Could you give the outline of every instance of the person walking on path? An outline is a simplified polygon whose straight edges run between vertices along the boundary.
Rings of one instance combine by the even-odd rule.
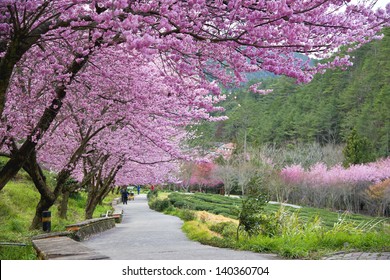
[[[129,193],[128,192],[126,188],[123,188],[121,191],[122,202],[123,204],[127,204],[128,198]]]
[[[139,184],[137,187],[137,192],[138,196],[140,194],[140,190],[141,188]]]

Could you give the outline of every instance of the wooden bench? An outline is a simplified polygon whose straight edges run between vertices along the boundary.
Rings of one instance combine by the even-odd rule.
[[[121,223],[122,221],[123,214],[123,210],[117,210],[113,211],[107,211],[105,214],[101,214],[101,217],[112,217],[114,218],[116,223]]]
[[[116,223],[121,223],[122,221],[123,214],[123,210],[116,210],[112,213],[112,217],[114,217]]]

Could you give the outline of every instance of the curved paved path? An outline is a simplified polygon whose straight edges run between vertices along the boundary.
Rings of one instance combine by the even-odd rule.
[[[276,255],[268,254],[264,254],[211,247],[189,240],[182,231],[181,227],[183,223],[179,218],[173,216],[165,215],[149,209],[145,195],[140,195],[135,197],[135,201],[129,201],[127,205],[118,204],[116,208],[124,210],[123,221],[114,228],[94,236],[83,242],[84,245],[101,253],[115,260],[202,260],[206,259],[213,260],[264,260],[279,259]]]

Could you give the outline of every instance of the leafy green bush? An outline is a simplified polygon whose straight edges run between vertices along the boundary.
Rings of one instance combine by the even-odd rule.
[[[237,212],[235,209],[240,205],[241,201],[240,199],[218,195],[212,194],[196,193],[191,195],[176,193],[171,193],[168,197],[173,205],[177,208],[184,209],[184,208],[189,209],[201,211],[207,211],[216,214],[220,214],[229,217],[237,218]]]
[[[208,212],[210,212],[214,214],[221,215],[232,218],[237,218],[237,212],[235,208],[219,207],[217,207]]]
[[[268,202],[268,196],[261,191],[260,187],[263,181],[261,177],[252,177],[248,184],[247,191],[248,195],[242,200],[242,204],[238,216],[239,223],[238,228],[241,228],[247,233],[251,236],[259,233],[261,229],[261,225],[266,217],[264,214],[264,208]],[[238,236],[239,231],[237,231],[237,240]]]
[[[260,214],[263,210],[267,202],[262,194],[258,196],[248,196],[246,199],[242,200],[242,207],[238,217],[239,221],[239,227],[246,231],[250,236],[259,233],[261,225],[264,220],[263,218],[264,216]]]
[[[150,208],[159,212],[162,212],[167,209],[171,206],[169,199],[158,199],[154,198],[149,200],[149,206]]]
[[[147,198],[148,200],[153,198],[157,198],[158,194],[158,190],[152,190],[147,193]]]
[[[194,210],[203,211],[209,211],[214,209],[215,208],[211,205],[203,204],[197,204],[199,205],[195,205]]]
[[[187,209],[182,209],[181,211],[180,218],[185,221],[191,221],[196,219],[196,215],[194,211]]]
[[[179,201],[171,200],[170,200],[172,204],[173,202],[174,207],[179,208],[184,208],[186,205],[184,201]]]

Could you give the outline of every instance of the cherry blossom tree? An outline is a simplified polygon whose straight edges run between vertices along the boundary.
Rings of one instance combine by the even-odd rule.
[[[293,77],[302,82],[309,81],[314,73],[332,67],[349,65],[349,56],[335,57],[328,62],[314,67],[297,59],[292,53],[314,54],[318,57],[327,57],[343,45],[350,45],[352,49],[375,38],[380,28],[389,23],[390,5],[385,9],[374,11],[369,9],[375,1],[360,1],[360,5],[352,5],[350,1],[328,0],[300,1],[213,1],[199,0],[177,1],[164,0],[160,1],[63,0],[59,1],[29,0],[25,1],[5,0],[0,3],[0,115],[2,124],[0,133],[3,145],[8,139],[7,132],[18,124],[25,127],[25,123],[10,123],[4,113],[9,102],[13,102],[10,95],[17,82],[17,68],[34,56],[49,62],[56,74],[55,81],[47,84],[52,95],[42,108],[38,109],[40,116],[37,122],[32,123],[20,147],[15,147],[10,160],[0,172],[0,190],[13,177],[35,151],[36,147],[59,113],[82,69],[90,64],[89,60],[94,56],[104,56],[106,49],[121,47],[130,54],[139,53],[153,61],[159,56],[161,70],[178,73],[180,77],[197,76],[204,84],[212,77],[226,84],[243,79],[241,72],[264,70]],[[116,74],[106,71],[108,76]],[[226,72],[226,66],[232,70]]]
[[[378,184],[390,178],[390,158],[385,158],[372,163],[351,165],[348,169],[338,165],[328,168],[322,163],[318,163],[305,170],[301,165],[295,165],[286,167],[281,170],[280,175],[285,185],[285,188],[294,188],[295,192],[287,198],[293,203],[298,203],[312,205],[316,207],[327,207],[337,209],[346,209],[354,211],[361,211],[361,209],[367,201],[367,196],[370,192],[370,185]],[[368,206],[373,207],[373,205]]]
[[[199,188],[199,191],[202,191],[203,188],[214,188],[222,184],[222,182],[216,178],[215,179],[214,173],[217,167],[213,162],[198,162],[196,163],[195,163],[193,172],[189,182],[190,185]]]
[[[62,189],[67,180],[78,169],[83,170],[77,164],[95,150],[105,149],[104,156],[113,154],[126,159],[126,161],[146,165],[172,161],[185,156],[180,149],[180,140],[185,136],[183,127],[199,119],[218,120],[209,116],[210,112],[222,109],[213,105],[219,101],[218,96],[210,97],[209,92],[219,92],[216,83],[204,83],[197,77],[181,77],[174,73],[163,72],[158,66],[162,64],[157,58],[151,62],[139,54],[131,56],[122,50],[107,50],[103,54],[92,57],[89,64],[79,73],[79,77],[67,90],[71,93],[64,102],[63,109],[54,121],[52,127],[40,141],[28,163],[34,164],[34,168],[30,168],[29,172],[41,194],[41,198],[32,227],[38,227],[41,213],[52,205],[64,189]],[[18,80],[10,95],[14,102],[9,102],[4,114],[13,123],[21,123],[32,124],[40,119],[42,104],[49,102],[52,94],[47,88],[55,79],[53,67],[44,60],[40,63],[30,64],[30,67],[20,67],[16,76]],[[7,133],[7,144],[10,158],[17,150],[17,140],[25,138],[32,126],[9,126]],[[56,188],[52,191],[47,187],[38,162],[58,172]],[[92,178],[81,178],[79,182],[86,182],[92,179],[93,172],[87,172]],[[113,71],[113,75],[105,75],[107,71]],[[94,169],[102,167],[93,165]],[[119,165],[124,166],[125,161]],[[107,164],[107,160],[101,162]],[[117,170],[114,174],[120,174]]]

